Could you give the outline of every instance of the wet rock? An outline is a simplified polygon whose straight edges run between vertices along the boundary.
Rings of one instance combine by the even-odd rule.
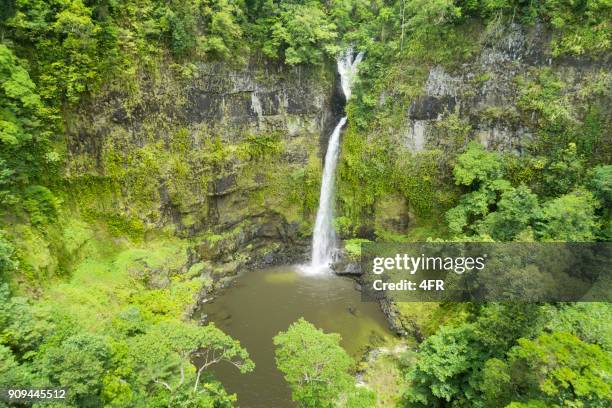
[[[122,124],[127,122],[129,118],[127,111],[124,107],[121,106],[114,110],[111,115],[113,122],[117,123]]]
[[[401,136],[404,145],[415,152],[428,148],[437,148],[448,144],[448,135],[440,134],[436,126],[450,114],[459,113],[462,119],[466,119],[471,129],[468,139],[478,141],[490,150],[510,152],[520,154],[529,143],[534,130],[525,128],[524,121],[518,115],[516,108],[520,94],[518,88],[519,78],[532,71],[546,67],[550,67],[565,78],[572,78],[574,83],[579,83],[599,69],[598,63],[587,58],[574,59],[566,57],[552,58],[549,44],[552,33],[539,23],[529,26],[512,23],[488,28],[482,35],[482,49],[474,58],[459,66],[450,67],[439,65],[431,67],[421,95],[413,99],[406,113],[406,124]],[[380,96],[383,100],[386,96],[382,92]]]
[[[409,332],[403,323],[401,315],[397,309],[395,305],[390,299],[382,298],[379,302],[381,309],[387,318],[388,323],[389,321],[389,326],[392,331],[401,336],[407,336]]]
[[[441,66],[435,66],[430,69],[428,80],[425,85],[425,89],[427,97],[432,98],[439,101],[445,98],[447,100],[458,95],[460,87],[462,83],[462,79],[451,75],[444,70]]]
[[[270,265],[274,263],[274,255],[272,254],[266,254],[263,259],[264,264]]]
[[[429,125],[429,121],[425,120],[411,120],[409,124],[406,129],[406,132],[404,138],[404,143],[411,151],[416,152],[422,151],[425,147],[426,140],[425,139],[425,135],[427,131],[427,126]]]
[[[456,102],[454,98],[450,97],[439,97],[426,95],[418,98],[409,106],[409,118],[413,120],[428,120],[437,119],[442,114],[446,112],[453,112]]]
[[[332,263],[331,267],[335,274],[340,275],[347,275],[358,276],[362,275],[361,266],[359,262],[346,260],[339,260]]]
[[[271,221],[266,221],[260,225],[257,233],[258,237],[267,238],[280,238],[282,235],[277,222]]]
[[[168,275],[159,270],[151,270],[146,281],[147,287],[154,289],[161,289],[166,288],[170,286],[170,280]]]
[[[212,182],[213,185],[211,194],[215,196],[220,196],[228,194],[236,190],[237,186],[237,178],[236,174],[230,174],[225,176],[224,176],[217,179]]]

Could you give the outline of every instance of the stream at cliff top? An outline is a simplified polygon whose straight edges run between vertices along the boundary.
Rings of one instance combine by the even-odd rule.
[[[284,331],[301,316],[326,332],[336,332],[342,336],[341,344],[355,359],[360,359],[369,344],[383,337],[391,337],[385,317],[375,302],[361,302],[361,296],[352,279],[330,275],[315,277],[302,275],[296,266],[283,266],[247,272],[240,276],[211,303],[201,309],[222,330],[238,340],[249,352],[256,366],[253,372],[241,375],[233,365],[221,363],[212,370],[228,392],[237,394],[239,408],[275,408],[294,407],[288,387],[281,373],[276,369],[272,339],[279,331]]]

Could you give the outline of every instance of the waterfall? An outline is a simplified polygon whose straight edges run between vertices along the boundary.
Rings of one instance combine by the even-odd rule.
[[[321,186],[319,205],[313,235],[310,271],[324,271],[332,260],[336,242],[336,237],[333,223],[334,189],[335,173],[339,151],[340,133],[347,119],[345,115],[340,120],[331,134],[326,152]],[[356,72],[356,68],[363,57],[363,52],[354,56],[352,49],[348,49],[337,61],[338,70],[341,80],[341,86],[347,102],[351,95],[351,86]]]
[[[330,137],[326,154],[321,187],[319,205],[313,234],[312,249],[311,266],[316,267],[326,267],[331,260],[336,238],[333,223],[333,201],[334,179],[338,153],[339,149],[339,142],[341,130],[346,122],[347,117],[342,117]]]

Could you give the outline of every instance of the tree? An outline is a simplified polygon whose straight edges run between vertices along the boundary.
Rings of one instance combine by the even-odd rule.
[[[522,185],[520,186],[503,192],[500,200],[497,204],[497,210],[487,216],[484,220],[480,230],[480,234],[487,234],[496,240],[503,241],[510,241],[529,226],[537,218],[539,211],[539,206],[538,197],[527,187]]]
[[[544,9],[548,15],[552,25],[557,31],[552,46],[553,55],[569,54],[580,55],[591,53],[595,54],[603,52],[610,47],[611,28],[605,17],[610,11],[610,4],[605,1],[590,1],[583,4],[570,1],[544,0]]]
[[[501,407],[510,400],[511,389],[510,384],[511,378],[508,372],[507,362],[504,360],[496,358],[491,358],[485,362],[482,372],[481,382],[478,387],[482,393],[485,406],[497,407]]]
[[[482,145],[473,141],[467,144],[466,151],[457,157],[457,161],[453,172],[456,185],[472,186],[476,186],[496,179],[500,177],[502,173],[501,161],[497,153],[487,152]]]
[[[37,320],[31,309],[29,302],[24,297],[12,297],[7,284],[0,284],[0,344],[6,345],[17,354],[21,356],[34,351],[42,342],[44,337],[48,334],[43,322]]]
[[[211,324],[201,327],[177,321],[165,321],[152,326],[144,335],[136,336],[131,342],[131,354],[136,363],[136,370],[145,389],[154,389],[165,394],[171,399],[175,398],[184,399],[187,395],[193,401],[209,397],[210,390],[217,389],[216,393],[224,399],[228,396],[213,383],[202,383],[203,373],[213,365],[224,362],[234,365],[243,373],[253,371],[254,365],[245,349],[241,347],[239,342],[233,339]]]
[[[603,241],[608,241],[612,240],[612,224],[611,220],[612,210],[612,165],[603,165],[595,167],[592,171],[592,176],[589,185],[590,190],[593,192],[595,198],[601,203],[602,209],[600,210],[604,224],[602,228]]]
[[[339,47],[334,43],[338,35],[335,25],[326,14],[320,2],[311,0],[302,4],[290,2],[282,2],[280,14],[271,28],[269,36],[263,46],[263,52],[270,57],[277,57],[282,50],[284,54],[284,59],[287,64],[292,65],[304,63],[320,63],[325,54],[334,55],[340,51]]]
[[[15,193],[16,189],[29,183],[39,177],[47,159],[49,133],[42,131],[42,117],[44,110],[35,85],[21,62],[6,45],[0,43],[0,204],[14,204],[17,200]]]
[[[33,0],[17,2],[17,13],[8,23],[18,39],[30,41],[35,46],[37,79],[44,99],[58,103],[68,102],[76,103],[84,92],[93,90],[101,81],[101,67],[100,60],[104,61],[103,53],[105,49],[98,40],[102,28],[92,19],[92,10],[84,4],[82,0],[48,1]]]
[[[226,0],[201,0],[190,2],[172,0],[168,2],[160,2],[155,13],[158,19],[161,31],[166,37],[174,54],[179,57],[184,57],[195,51],[203,55],[210,55],[218,57],[228,57],[232,51],[239,47],[242,36],[242,29],[239,24],[242,14],[242,10],[235,2]]]
[[[281,332],[274,337],[276,364],[279,370],[284,373],[284,377],[292,391],[292,398],[302,407],[315,407],[320,408],[333,407],[341,394],[349,389],[354,382],[348,371],[353,367],[353,360],[340,345],[340,335],[333,333],[327,334],[302,318],[290,325],[286,332]]]
[[[570,142],[567,147],[551,153],[552,158],[548,164],[543,170],[542,175],[542,186],[541,188],[546,196],[556,196],[569,193],[575,188],[582,184],[585,173],[585,161],[583,157],[578,154],[576,144]]]
[[[103,337],[86,333],[81,333],[70,336],[57,344],[49,344],[39,350],[37,359],[35,363],[37,368],[45,375],[54,386],[70,388],[69,399],[81,407],[98,407],[102,405],[101,395],[102,385],[101,379],[105,376],[110,366],[110,350],[107,339]]]
[[[7,347],[0,344],[0,387],[4,389],[15,388],[32,386],[35,380],[35,376],[27,366],[19,364],[11,350]]]
[[[34,330],[35,322],[29,310],[29,306],[24,298],[11,297],[7,284],[0,282],[0,388],[10,388],[32,386],[36,377],[28,366],[20,363],[24,354],[32,350],[41,339],[38,333]],[[0,269],[2,261],[0,257]]]
[[[488,181],[481,185],[478,190],[467,193],[462,196],[457,206],[449,210],[446,215],[450,230],[457,234],[466,233],[481,232],[488,233],[488,227],[481,228],[480,225],[484,217],[488,216],[501,196],[512,190],[510,183],[502,179],[496,179],[498,180]],[[491,217],[489,222],[498,221]]]
[[[0,285],[7,279],[10,272],[14,271],[18,263],[15,259],[15,249],[12,243],[6,238],[6,234],[4,230],[0,230]],[[2,291],[1,287],[0,291]]]
[[[509,352],[510,370],[518,390],[529,399],[546,403],[546,405],[569,406],[608,407],[612,402],[612,391],[608,377],[612,369],[612,359],[609,354],[596,345],[586,343],[569,333],[558,332],[550,334],[542,334],[534,340],[520,339],[517,346]]]
[[[518,215],[528,209],[521,211],[520,207],[533,207],[533,197],[529,196],[530,191],[522,187],[518,192],[514,192],[510,182],[502,178],[503,170],[498,153],[487,152],[479,143],[473,141],[468,144],[465,152],[458,156],[453,171],[456,185],[468,186],[469,190],[461,197],[457,206],[447,211],[446,216],[450,231],[458,235],[467,234],[493,235],[512,236],[520,231],[509,230],[509,228],[517,228],[515,222]],[[497,209],[495,204],[503,200],[502,209],[505,213],[499,214],[489,214]],[[525,218],[525,214],[520,214],[520,218]],[[499,227],[503,228],[498,231]]]
[[[421,344],[416,362],[406,375],[411,384],[405,396],[409,407],[447,406],[447,402],[455,408],[502,406],[507,397],[506,393],[500,392],[500,384],[510,384],[510,374],[498,370],[507,366],[506,357],[507,351],[516,345],[517,339],[539,333],[542,327],[539,306],[534,304],[514,303],[489,303],[474,307],[472,321],[455,326],[443,326],[433,335],[429,337]]]
[[[478,310],[477,319],[474,325],[475,331],[478,341],[484,345],[486,349],[490,350],[492,356],[498,357],[502,357],[506,351],[510,349],[520,337],[532,337],[540,331],[543,325],[542,311],[539,305],[531,303],[513,302],[505,303],[489,303],[485,306],[481,306]]]
[[[612,320],[612,303],[608,302],[581,302],[572,304],[560,304],[547,306],[549,319],[546,326],[549,331],[571,333],[587,343],[599,345],[603,350],[612,350]]]
[[[436,334],[426,339],[421,345],[417,361],[406,377],[412,383],[405,396],[410,405],[420,407],[439,406],[445,401],[462,401],[457,406],[470,406],[467,400],[467,396],[474,396],[475,392],[469,377],[472,372],[482,365],[481,347],[476,343],[473,326],[465,324],[455,328],[443,326]]]
[[[602,201],[604,205],[612,205],[612,165],[602,165],[594,168],[593,171],[593,175],[591,185],[594,191],[595,191],[596,197]]]
[[[543,205],[541,218],[536,224],[536,233],[542,240],[553,241],[572,241],[577,242],[592,241],[595,237],[595,233],[598,227],[598,223],[595,214],[595,201],[591,192],[583,190],[577,190],[571,193],[566,194],[547,202]]]

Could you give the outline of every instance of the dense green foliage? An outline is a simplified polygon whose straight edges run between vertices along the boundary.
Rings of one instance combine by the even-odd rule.
[[[276,361],[277,368],[282,372],[292,391],[292,398],[302,407],[314,407],[321,408],[338,406],[339,402],[343,406],[364,408],[373,406],[373,400],[371,394],[364,390],[356,389],[350,372],[354,364],[353,360],[339,344],[340,336],[334,333],[327,334],[302,318],[290,325],[286,332],[281,332],[274,338]]]
[[[404,396],[406,406],[490,407],[587,406],[602,407],[610,404],[610,389],[606,379],[610,372],[609,325],[601,320],[609,320],[610,306],[606,303],[546,306],[523,304],[495,304],[473,305],[465,320],[444,325],[423,342],[414,356],[415,364],[405,370],[409,385]],[[572,104],[559,104],[563,99],[560,94],[543,101],[539,90],[522,101],[541,110],[532,118],[542,121],[535,125],[539,135],[527,153],[519,156],[487,150],[479,143],[469,141],[453,161],[452,175],[460,193],[458,202],[445,213],[449,231],[457,240],[496,241],[591,241],[608,239],[610,207],[605,194],[609,168],[609,158],[598,158],[598,149],[591,151],[581,147],[581,143],[592,143],[576,137],[577,117],[564,109]],[[600,333],[603,324],[608,334],[589,336],[587,332]],[[589,168],[589,163],[601,161],[605,163]],[[598,317],[587,319],[590,313]]]
[[[173,248],[170,241],[153,248],[136,248],[119,250],[91,240],[81,249],[87,257],[76,268],[71,282],[54,284],[46,290],[48,295],[34,303],[21,296],[12,296],[6,284],[0,285],[0,347],[3,359],[0,365],[0,387],[25,387],[50,386],[71,388],[68,406],[96,407],[107,405],[121,407],[184,406],[231,406],[236,396],[228,395],[210,373],[210,366],[227,361],[243,372],[252,371],[253,365],[244,347],[212,325],[197,326],[191,322],[179,320],[187,307],[192,303],[194,294],[205,282],[188,275],[174,275],[177,261],[182,262],[179,254],[183,247]],[[150,281],[161,276],[151,274],[151,268],[170,274],[168,283]],[[5,263],[3,273],[8,272]]]
[[[568,314],[584,316],[601,308],[610,313],[610,305],[602,305],[541,307],[536,305],[513,305],[492,304],[481,307],[473,313],[472,321],[453,327],[444,327],[422,344],[415,366],[407,373],[412,385],[406,395],[407,406],[440,406],[465,407],[514,406],[518,403],[540,404],[544,406],[585,406],[602,407],[610,404],[610,386],[606,379],[610,369],[610,352],[605,335],[596,339],[585,336],[584,332],[578,332],[575,327],[568,327],[552,334],[544,333],[545,329],[558,328],[559,320]],[[604,322],[589,322],[594,330]]]
[[[456,234],[476,234],[482,237],[490,237],[500,241],[510,241],[516,238],[525,239],[529,237],[545,240],[576,241],[591,241],[606,231],[599,231],[600,223],[595,210],[605,207],[607,203],[594,199],[594,193],[577,181],[587,177],[573,153],[576,146],[572,145],[564,152],[572,159],[571,163],[574,167],[571,173],[572,178],[551,178],[551,183],[565,183],[559,190],[565,193],[553,199],[546,201],[536,195],[524,183],[514,188],[508,180],[504,179],[502,165],[498,154],[487,152],[478,144],[473,143],[467,146],[466,152],[458,157],[454,172],[456,183],[467,187],[471,190],[462,196],[457,206],[448,211],[447,216],[450,230]],[[564,166],[565,162],[550,162],[543,170],[544,174]],[[600,173],[609,166],[598,167]],[[597,181],[589,184],[595,186]]]
[[[323,63],[349,44],[354,44],[369,55],[361,69],[362,82],[370,89],[361,88],[354,105],[350,107],[352,126],[362,127],[375,112],[376,92],[386,87],[397,93],[397,102],[413,94],[423,72],[421,66],[405,63],[416,58],[428,63],[443,62],[472,56],[476,47],[464,28],[477,21],[486,24],[497,24],[500,20],[517,18],[526,25],[544,21],[553,33],[554,55],[596,55],[609,49],[610,23],[605,17],[611,9],[606,0],[581,3],[554,0],[532,3],[505,1],[476,1],[336,0],[327,2],[299,0],[276,1],[268,0],[200,0],[191,2],[147,0],[143,1],[40,1],[8,0],[3,8],[0,24],[2,39],[0,56],[3,91],[1,96],[2,144],[0,182],[8,201],[16,201],[15,184],[38,182],[42,172],[52,169],[63,157],[48,144],[53,134],[62,131],[61,115],[64,109],[101,90],[118,90],[138,94],[139,76],[155,75],[155,67],[170,56],[186,74],[194,58],[217,60],[259,52],[290,64]],[[381,143],[364,150],[365,145],[347,146],[343,176],[356,192],[369,180],[409,171],[417,178],[431,169],[417,163],[406,169],[389,158],[381,163],[363,161],[364,156],[376,160],[390,151]],[[555,93],[560,84],[544,76],[541,82],[525,89],[525,110],[541,111],[548,127],[574,127],[570,114],[559,116]],[[436,169],[440,173],[426,185],[415,186],[406,181],[414,177],[390,177],[421,214],[432,212],[432,202],[447,203],[447,194],[436,192],[445,169]],[[363,216],[372,200],[383,193],[384,187],[374,184],[345,204],[353,219]],[[399,105],[386,103],[379,118],[382,125]],[[354,156],[361,166],[352,165],[348,155]],[[408,86],[405,75],[415,79]],[[394,82],[405,87],[395,89]],[[594,118],[601,113],[588,112]]]
[[[485,110],[477,120],[446,111],[430,131],[437,140],[426,141],[425,150],[415,153],[401,147],[406,125],[405,113],[423,92],[429,69],[437,63],[451,73],[462,72],[483,45],[477,33],[487,29],[491,36],[510,18],[527,26],[538,21],[549,22],[553,32],[551,44],[552,56],[585,55],[605,59],[609,52],[610,19],[593,15],[611,7],[603,3],[480,1],[476,2],[433,1],[399,3],[384,24],[376,20],[360,27],[378,24],[378,30],[362,43],[368,55],[360,67],[360,80],[349,103],[349,127],[343,141],[339,183],[341,209],[345,218],[336,226],[342,235],[349,229],[347,252],[356,253],[360,225],[370,225],[377,203],[389,200],[390,195],[400,191],[419,222],[425,225],[434,217],[446,220],[448,235],[429,234],[424,237],[482,241],[609,241],[611,208],[606,193],[610,178],[610,118],[601,113],[609,109],[609,78],[606,73],[596,74],[578,86],[551,69],[543,68],[521,73],[516,80],[517,104],[505,110]],[[449,319],[402,362],[406,383],[404,406],[442,407],[605,406],[610,404],[608,379],[610,371],[609,325],[610,307],[606,304],[560,305],[556,306],[491,304],[476,306]],[[520,153],[482,148],[473,126],[493,120],[530,126],[535,135]],[[485,82],[492,73],[470,66]],[[377,232],[378,238],[396,241],[403,238]],[[405,240],[420,238],[409,232]],[[404,307],[412,313],[414,303]]]
[[[325,334],[303,319],[301,319],[291,325],[287,331],[279,333],[273,340],[276,347],[276,360],[279,370],[284,373],[285,378],[292,388],[293,399],[304,407],[331,407],[339,396],[349,385],[351,381],[348,371],[352,364],[352,360],[348,355],[339,345],[340,337],[336,334]]]
[[[610,160],[610,119],[604,112],[609,109],[609,74],[595,71],[578,86],[550,67],[529,67],[523,72],[502,74],[487,66],[485,60],[474,63],[485,49],[503,39],[513,47],[506,28],[513,22],[520,22],[527,31],[532,27],[540,37],[551,33],[552,58],[572,55],[605,60],[610,48],[609,39],[610,21],[600,13],[611,8],[606,2],[579,3],[560,1],[526,2],[500,1],[400,1],[379,3],[373,13],[344,37],[356,41],[367,56],[359,68],[359,79],[348,105],[349,127],[343,140],[339,185],[341,210],[356,225],[368,224],[375,210],[376,203],[397,192],[405,198],[416,216],[426,222],[432,217],[439,217],[452,206],[461,190],[452,188],[455,159],[483,127],[509,127],[514,132],[521,126],[528,126],[537,135],[522,151],[521,159],[506,150],[497,160],[507,165],[506,177],[516,189],[523,183],[537,194],[550,197],[568,193],[584,183],[588,168],[595,164],[608,164]],[[468,90],[457,87],[449,97],[463,101],[469,112],[454,112],[450,106],[429,129],[424,151],[415,152],[403,147],[407,134],[418,132],[414,121],[407,123],[406,116],[415,105],[423,104],[426,83],[435,65],[464,86],[471,83],[463,76],[467,69],[474,78]],[[477,82],[493,84],[497,81],[516,81],[516,96],[504,95],[510,101],[516,97],[516,106],[472,108],[470,100],[481,91]]]
[[[208,186],[234,162],[248,181],[264,178],[273,188],[263,193],[256,185],[243,186],[255,211],[281,195],[292,205],[284,215],[307,230],[318,200],[321,162],[314,154],[297,167],[276,167],[277,158],[288,153],[281,133],[240,133],[231,144],[200,128],[190,142],[189,128],[173,128],[164,114],[140,130],[144,140],[156,125],[169,132],[168,140],[135,141],[133,150],[114,142],[96,158],[101,163],[66,163],[66,135],[78,109],[101,95],[117,93],[129,108],[139,104],[145,88],[170,71],[177,82],[190,80],[200,61],[237,65],[269,59],[288,66],[327,65],[348,45],[366,53],[352,97],[346,108],[350,123],[344,134],[338,176],[338,230],[351,257],[358,258],[361,243],[374,239],[400,242],[426,238],[483,241],[609,241],[612,236],[612,187],[609,54],[612,30],[610,1],[539,0],[191,0],[5,0],[0,5],[0,298],[0,386],[71,387],[70,407],[226,407],[236,402],[208,370],[214,363],[228,362],[244,373],[254,369],[246,349],[213,325],[197,326],[186,317],[198,291],[212,283],[202,275],[204,262],[186,268],[189,242],[177,240],[171,231],[159,232],[161,196],[180,212],[190,205],[205,208]],[[611,310],[609,304],[566,304],[550,305],[476,304],[454,308],[444,305],[449,315],[427,324],[424,341],[401,363],[405,406],[462,407],[610,407]],[[405,146],[406,114],[423,93],[432,66],[457,73],[513,23],[539,32],[550,66],[533,66],[508,80],[485,68],[465,75],[472,82],[510,81],[516,106],[486,108],[467,117],[457,106],[437,118],[423,150],[415,152]],[[304,407],[370,407],[377,400],[371,392],[354,384],[354,362],[340,346],[338,335],[324,333],[302,319],[275,337],[277,364],[291,387],[294,400]],[[481,146],[477,126],[488,121],[509,129],[528,128],[529,141],[515,150]],[[233,242],[248,235],[239,223],[230,230],[206,234],[199,244],[235,253]],[[408,211],[416,226],[405,236],[376,221],[391,207]],[[577,79],[555,66],[558,61],[594,66],[587,77]],[[188,233],[200,227],[197,213],[181,221]],[[103,165],[104,178],[93,172],[77,177],[69,173]],[[104,199],[124,194],[127,210]],[[197,174],[192,185],[184,181],[189,173]]]
[[[44,170],[48,169],[58,159],[57,155],[49,150],[49,137],[51,132],[46,128],[44,123],[45,111],[35,85],[23,64],[5,44],[0,44],[0,160],[0,205],[14,205],[18,200],[18,192],[20,188],[34,182],[41,180]]]

